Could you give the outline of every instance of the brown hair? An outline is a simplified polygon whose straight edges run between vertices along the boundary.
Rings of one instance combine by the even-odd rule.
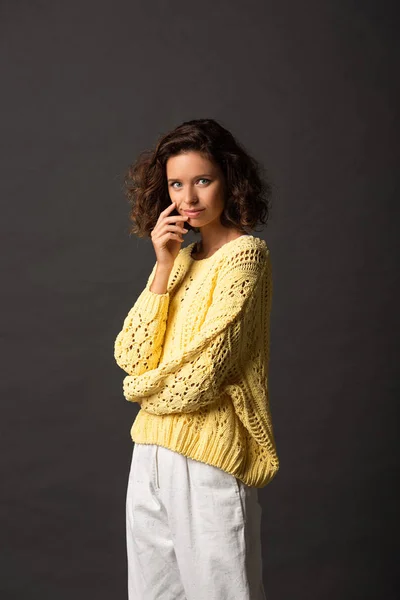
[[[196,151],[220,166],[225,178],[227,195],[224,209],[221,215],[221,224],[227,227],[235,227],[242,231],[254,230],[258,222],[266,225],[269,216],[272,191],[272,187],[265,174],[261,175],[262,167],[235,139],[232,134],[214,119],[197,119],[184,122],[160,138],[154,149],[141,152],[138,158],[129,168],[124,180],[124,192],[128,199],[130,206],[129,218],[134,223],[129,232],[142,237],[150,237],[161,211],[171,204],[166,177],[166,163],[169,158],[184,152]],[[200,230],[185,222],[184,226],[197,232]]]

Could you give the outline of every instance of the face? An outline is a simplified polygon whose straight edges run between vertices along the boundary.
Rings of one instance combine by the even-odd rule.
[[[166,173],[168,184],[169,195],[172,201],[176,202],[178,212],[183,215],[188,211],[201,211],[189,217],[188,222],[192,227],[202,227],[213,223],[217,226],[221,227],[219,218],[224,208],[225,200],[225,179],[220,167],[197,152],[192,151],[170,157],[166,164]]]

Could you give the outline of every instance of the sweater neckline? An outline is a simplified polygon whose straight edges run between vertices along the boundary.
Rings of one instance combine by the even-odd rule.
[[[235,242],[244,238],[255,238],[250,234],[244,234],[227,242],[218,248],[211,256],[201,259],[197,259],[192,256],[192,251],[196,243],[196,242],[190,243],[185,249],[187,253],[189,260],[193,263],[202,263],[210,260],[216,256],[220,252],[227,247],[231,246]]]

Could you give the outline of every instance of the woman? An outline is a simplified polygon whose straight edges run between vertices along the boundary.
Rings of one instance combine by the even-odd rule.
[[[124,398],[141,406],[130,432],[134,444],[126,501],[129,600],[257,600],[263,597],[260,527],[261,513],[257,489],[269,483],[279,469],[268,398],[269,324],[272,289],[270,253],[265,241],[248,233],[259,222],[266,223],[271,186],[260,178],[260,167],[225,128],[211,118],[187,121],[161,138],[153,151],[143,153],[129,170],[126,182],[134,234],[150,236],[157,258],[146,285],[125,319],[115,342],[115,361],[127,374],[123,383]],[[192,230],[202,238],[182,248],[185,234]]]

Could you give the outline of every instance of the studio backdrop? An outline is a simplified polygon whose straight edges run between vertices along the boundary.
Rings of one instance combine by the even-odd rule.
[[[155,258],[151,241],[129,236],[128,205],[121,189],[127,166],[158,137],[187,119],[214,118],[230,130],[263,165],[275,186],[269,227],[252,232],[266,241],[271,253],[274,289],[271,319],[270,399],[281,469],[275,479],[258,493],[262,505],[263,579],[269,600],[393,600],[399,596],[395,584],[398,565],[396,476],[398,471],[397,412],[399,398],[398,303],[395,293],[398,282],[398,36],[394,2],[344,0],[271,1],[139,2],[94,0],[17,2],[5,0],[0,5],[1,121],[1,290],[2,304],[0,597],[4,600],[67,599],[123,600],[126,596],[125,497],[132,447],[129,431],[140,407],[123,399],[123,373],[113,359],[113,344],[124,317],[145,284]],[[198,239],[191,232],[185,243]]]

